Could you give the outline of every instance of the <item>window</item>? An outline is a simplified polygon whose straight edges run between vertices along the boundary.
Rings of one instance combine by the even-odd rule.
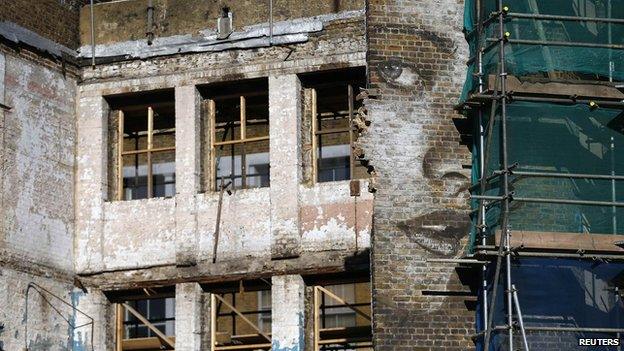
[[[108,99],[113,111],[109,128],[110,149],[109,154],[110,165],[109,169],[110,198],[118,200],[131,200],[158,197],[171,197],[175,195],[175,114],[173,92],[169,90],[162,92],[145,92],[131,95],[117,96]]]
[[[127,303],[155,326],[159,330],[168,336],[175,336],[175,298],[163,298],[161,299],[150,299],[131,301]],[[126,310],[124,316],[124,333],[125,339],[143,338],[152,337],[157,337],[154,331],[150,329],[144,324],[133,314]]]
[[[333,299],[326,297],[324,293],[322,296],[322,326],[327,328],[344,327],[352,327],[356,325],[356,312],[348,307],[344,306],[339,302]],[[355,284],[343,284],[341,285],[336,285],[326,286],[325,288],[341,298],[348,303],[351,304],[355,304]]]
[[[271,333],[272,321],[272,317],[270,312],[272,308],[272,296],[270,290],[263,290],[258,292],[258,311],[264,311],[259,314],[259,327],[263,332],[267,333]]]
[[[366,168],[362,166],[353,154],[354,144],[357,140],[358,134],[354,127],[354,119],[361,102],[355,100],[355,96],[359,87],[365,86],[364,71],[360,69],[352,69],[350,70],[318,73],[301,77],[303,85],[310,91],[306,95],[306,99],[310,99],[310,112],[305,114],[307,118],[311,119],[311,146],[311,179],[316,182],[325,182],[367,178]]]
[[[145,351],[158,350],[175,350],[175,299],[171,287],[157,288],[132,291],[115,292],[109,293],[108,297],[117,302],[115,306],[115,350],[141,350]]]
[[[366,282],[359,283],[349,283],[314,287],[314,351],[337,350],[372,350],[371,305],[370,283]]]
[[[212,350],[265,350],[271,348],[271,290],[247,291],[243,289],[259,289],[253,286],[253,281],[241,285],[242,289],[232,290],[226,293],[211,293],[211,319],[212,323],[211,330]],[[266,289],[263,285],[262,289]]]
[[[269,170],[269,122],[268,99],[268,84],[265,78],[232,85],[210,87],[205,91],[208,97],[207,110],[210,134],[210,165],[209,188],[215,190],[228,186],[237,189],[268,187],[270,183]]]

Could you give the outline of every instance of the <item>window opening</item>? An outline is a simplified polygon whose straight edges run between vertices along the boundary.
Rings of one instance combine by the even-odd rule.
[[[130,300],[116,304],[116,351],[133,350],[175,350],[175,297],[161,297],[156,298]]]
[[[371,305],[370,282],[359,283],[340,284],[314,287],[314,351],[337,350],[372,350]]]
[[[123,111],[118,111],[118,138],[121,142],[118,147],[118,159],[123,161],[118,162],[118,200],[130,200],[157,197],[171,197],[175,195],[175,117],[157,114],[152,107],[148,107],[143,115],[126,118]]]
[[[357,88],[365,86],[364,71],[359,69],[349,69],[351,70],[326,72],[305,75],[301,77],[303,85],[310,91],[306,96],[306,101],[310,101],[310,112],[306,112],[306,118],[311,118],[311,126],[306,128],[311,129],[311,178],[316,182],[328,182],[367,178],[367,170],[358,160],[353,151],[358,137],[358,132],[354,122],[358,109],[362,106],[362,102],[355,99]]]
[[[217,191],[221,186],[230,185],[235,189],[241,189],[266,187],[270,185],[269,158],[269,126],[268,93],[267,87],[256,82],[247,83],[245,91],[231,87],[210,96],[207,102],[210,136],[210,188]]]
[[[241,284],[239,291],[211,294],[211,351],[228,350],[267,350],[271,349],[271,290],[245,291]]]

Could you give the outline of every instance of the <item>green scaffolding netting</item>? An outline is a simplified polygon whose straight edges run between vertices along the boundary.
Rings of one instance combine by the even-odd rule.
[[[509,8],[509,14],[505,18],[503,31],[509,33],[509,41],[505,45],[505,55],[506,71],[511,75],[522,77],[538,77],[586,80],[603,80],[624,81],[624,23],[611,23],[585,20],[589,18],[624,20],[624,0],[507,0],[502,3]],[[477,31],[478,16],[476,8],[478,0],[465,0],[464,24],[470,49],[470,57],[475,58],[479,48],[484,48],[482,63],[482,75],[496,74],[499,61],[499,45],[488,46],[500,38],[498,20],[490,21],[484,25],[483,31]],[[479,72],[477,62],[473,61],[470,65],[463,96],[465,99],[477,86],[477,80],[473,75]],[[482,20],[488,19],[498,8],[498,0],[480,0],[482,8],[480,14]],[[556,16],[566,16],[586,19],[581,21],[544,18],[519,18],[516,14]]]
[[[624,175],[624,114],[622,110],[602,108],[592,109],[586,105],[564,105],[516,101],[507,105],[507,147],[509,164],[518,163],[513,172],[614,175]],[[508,223],[513,231],[576,233],[617,234],[624,233],[624,207],[576,204],[535,203],[512,201]],[[533,198],[614,202],[624,202],[624,180],[572,178],[564,177],[530,176],[513,174],[510,178],[510,189],[516,198]],[[502,158],[501,111],[499,107],[492,111],[487,107],[481,111],[486,133],[485,140],[486,176],[500,169]],[[485,210],[488,232],[490,236],[500,229],[500,204],[492,204]],[[490,181],[483,194],[497,196],[503,194],[501,178]],[[480,177],[478,156],[473,161],[473,183],[477,183]],[[475,142],[474,155],[480,155],[481,151]],[[491,118],[493,123],[491,127],[486,126]],[[481,194],[479,187],[472,193]],[[477,202],[473,201],[474,210],[478,208]]]

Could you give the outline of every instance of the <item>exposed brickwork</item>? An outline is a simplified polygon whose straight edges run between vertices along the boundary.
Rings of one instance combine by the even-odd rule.
[[[0,350],[18,350],[28,346],[29,350],[68,350],[70,346],[67,336],[60,334],[57,330],[68,330],[66,322],[62,319],[71,317],[71,311],[62,310],[62,317],[47,305],[40,296],[31,290],[29,295],[28,334],[23,335],[27,285],[31,282],[36,282],[70,302],[71,278],[73,270],[73,149],[75,137],[74,121],[76,81],[68,75],[64,76],[59,70],[49,68],[55,64],[39,58],[27,50],[15,53],[2,46],[0,50],[0,96],[3,103],[10,106],[10,110],[0,109],[0,307],[0,324],[4,324],[5,332],[0,335]]]
[[[55,42],[70,48],[77,48],[79,45],[79,33],[78,29],[79,21],[79,12],[73,2],[61,0],[37,0],[35,5],[32,0],[10,0],[10,1],[0,1],[0,21],[6,21],[13,22]]]
[[[370,87],[380,90],[379,98],[366,101],[370,125],[359,141],[375,169],[377,190],[374,208],[374,233],[372,249],[373,281],[374,334],[375,350],[464,350],[474,347],[469,337],[473,330],[474,312],[467,309],[465,302],[475,297],[453,296],[446,291],[468,291],[460,282],[454,265],[425,262],[428,257],[454,257],[462,254],[469,228],[467,212],[467,172],[462,171],[462,164],[469,164],[469,151],[460,144],[452,120],[465,74],[466,47],[461,33],[463,6],[462,1],[392,0],[370,0],[367,16],[367,32],[369,36],[369,71]]]

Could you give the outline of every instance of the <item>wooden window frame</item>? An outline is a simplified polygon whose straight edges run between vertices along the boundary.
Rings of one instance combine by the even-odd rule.
[[[356,161],[353,152],[355,139],[353,118],[354,120],[354,92],[352,83],[347,85],[348,107],[348,127],[323,130],[318,126],[318,119],[319,115],[317,105],[318,100],[316,88],[311,88],[312,104],[311,108],[312,110],[312,179],[313,183],[321,183],[318,179],[318,163],[320,159],[317,151],[319,143],[318,141],[321,136],[334,134],[349,133],[349,146],[350,150],[349,155],[349,163],[350,175],[348,180],[354,180],[355,164]]]
[[[338,305],[332,305],[332,307],[340,306],[348,308],[354,311],[356,315],[358,315],[371,322],[372,320],[371,316],[360,309],[358,306],[365,305],[356,303],[353,304],[349,303],[323,286],[318,285],[313,287],[313,351],[320,351],[324,345],[339,344],[352,342],[357,343],[365,343],[364,347],[372,347],[372,339],[348,336],[349,328],[322,328],[321,317],[323,312],[325,303],[325,296],[339,303]],[[330,339],[323,339],[320,332],[340,329],[344,330],[345,336],[340,338]],[[370,305],[370,303],[366,303],[366,305]]]
[[[272,337],[271,333],[266,333],[262,331],[259,325],[257,325],[245,316],[245,314],[259,314],[260,311],[244,311],[242,312],[235,307],[235,300],[231,303],[221,296],[215,293],[210,293],[210,300],[211,305],[210,309],[211,313],[210,323],[210,351],[244,350],[270,349],[272,344]],[[219,313],[218,303],[223,305],[230,309],[235,316],[240,318],[243,322],[251,327],[256,332],[258,336],[266,340],[266,342],[261,343],[234,345],[218,345],[217,340],[217,318],[219,317]]]
[[[126,349],[138,350],[136,349],[151,349],[158,348],[168,350],[175,350],[175,337],[171,337],[167,336],[162,332],[145,317],[142,315],[126,302],[115,304],[115,351],[123,351]],[[128,339],[124,338],[125,332],[124,315],[126,311],[134,316],[143,324],[156,335],[156,337],[136,338]]]
[[[210,165],[211,169],[210,176],[210,191],[217,191],[227,186],[222,179],[221,184],[217,184],[217,151],[217,147],[240,145],[242,149],[241,156],[241,188],[246,190],[247,186],[246,151],[245,147],[247,143],[266,141],[270,140],[270,135],[248,138],[246,135],[247,122],[246,109],[246,97],[241,95],[240,98],[240,138],[231,140],[216,141],[216,134],[217,130],[216,123],[216,105],[214,100],[208,99],[208,109],[210,129]],[[230,172],[235,173],[234,168]]]
[[[148,107],[148,113],[147,148],[145,149],[124,151],[124,114],[122,110],[118,110],[118,147],[117,145],[118,155],[117,184],[117,201],[124,201],[124,187],[123,182],[124,178],[123,174],[124,162],[124,156],[131,155],[139,156],[145,154],[147,158],[147,199],[153,198],[153,178],[152,153],[173,151],[175,152],[176,146],[153,148],[154,122],[154,111],[152,107]]]

